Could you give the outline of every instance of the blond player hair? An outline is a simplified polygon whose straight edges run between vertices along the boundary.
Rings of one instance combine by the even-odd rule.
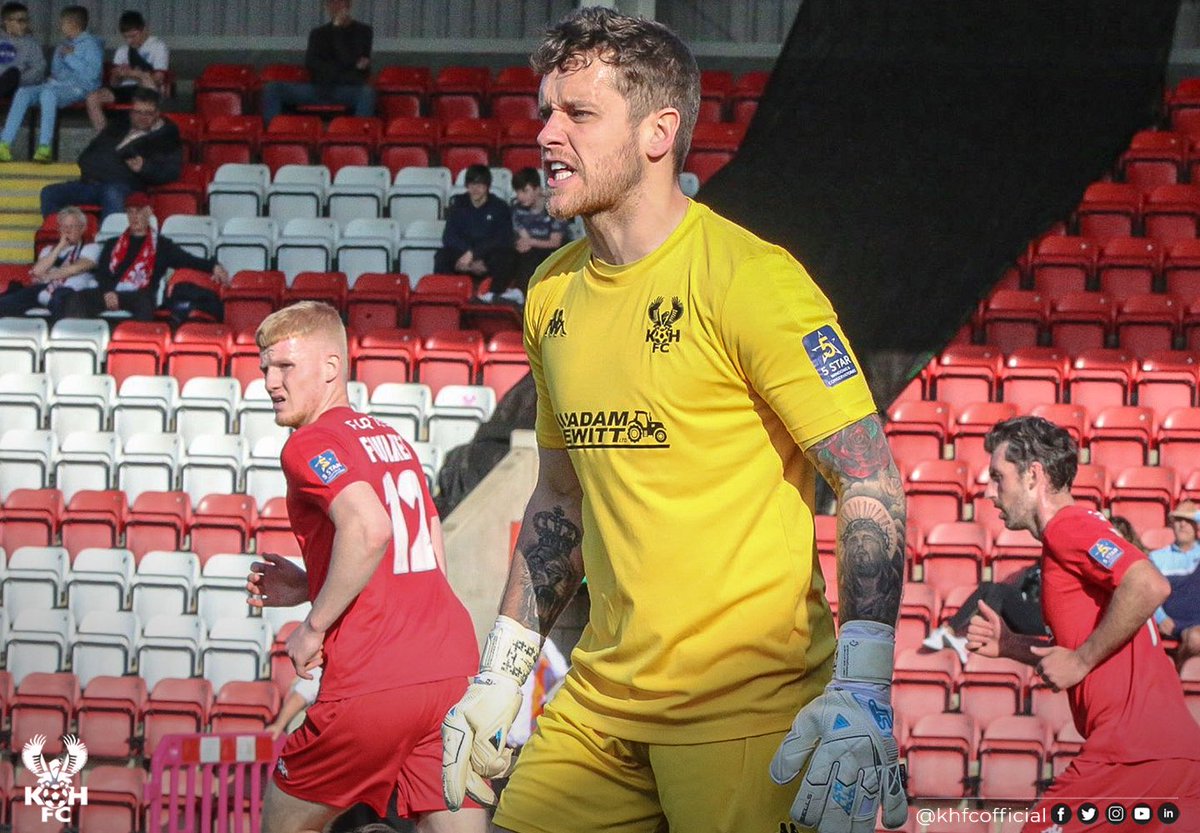
[[[348,357],[348,348],[346,331],[337,310],[327,303],[315,301],[301,301],[271,313],[257,328],[255,339],[260,351],[288,338],[308,338],[314,336],[322,337],[339,352],[344,365]]]

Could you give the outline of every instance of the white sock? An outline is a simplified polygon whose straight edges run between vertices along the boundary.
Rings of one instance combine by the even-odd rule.
[[[935,629],[922,641],[922,645],[931,650],[939,650],[946,646],[946,638],[949,634],[944,626]]]
[[[952,635],[947,632],[945,635],[946,644],[955,651],[963,665],[966,665],[969,656],[967,648],[967,639],[963,637]]]

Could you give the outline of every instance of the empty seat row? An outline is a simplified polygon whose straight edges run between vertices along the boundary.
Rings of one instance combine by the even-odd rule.
[[[1186,300],[1194,299],[1200,292],[1200,241],[1190,238],[1164,242],[1150,238],[1113,235],[1108,237],[1052,235],[1040,239],[1020,258],[999,288],[1035,290],[1043,296],[1052,299],[1070,292],[1101,290],[1118,302],[1132,295],[1155,292],[1166,292]],[[1101,185],[1119,187],[1111,183],[1100,183],[1091,188]]]

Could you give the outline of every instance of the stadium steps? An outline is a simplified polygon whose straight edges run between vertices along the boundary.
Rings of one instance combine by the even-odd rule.
[[[16,162],[0,166],[0,262],[30,263],[32,259],[34,234],[41,224],[39,191],[47,184],[79,178],[78,165],[68,163],[58,163],[46,165],[27,162]]]

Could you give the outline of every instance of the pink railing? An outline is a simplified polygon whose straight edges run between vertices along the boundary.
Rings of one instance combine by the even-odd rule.
[[[150,779],[146,782],[145,801],[149,831],[156,833],[260,833],[263,794],[283,740],[275,741],[269,734],[192,734],[163,736],[152,756]]]

